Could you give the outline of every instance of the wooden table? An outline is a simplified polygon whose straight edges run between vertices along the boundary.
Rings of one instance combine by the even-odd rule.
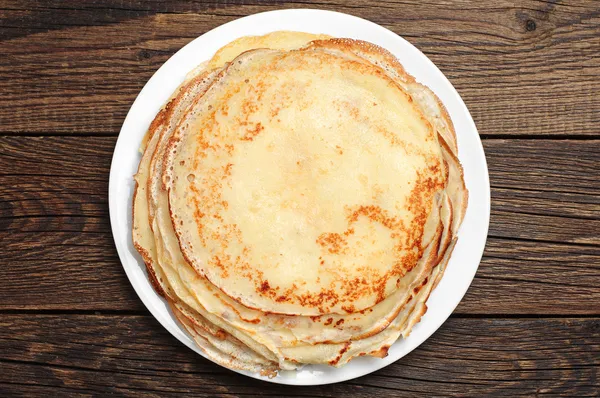
[[[600,373],[600,1],[431,0],[426,2],[358,0],[287,1],[63,1],[1,0],[0,5],[0,307],[0,395],[128,394],[238,396],[342,396],[491,395],[504,396],[531,395],[599,396]],[[492,187],[492,217],[486,251],[473,285],[453,315],[436,334],[407,357],[373,374],[339,385],[299,388],[272,385],[243,377],[208,362],[182,345],[159,325],[138,299],[119,262],[110,231],[107,199],[109,167],[115,142],[126,113],[143,85],[161,64],[188,41],[221,24],[251,13],[290,7],[310,7],[337,10],[370,19],[405,37],[431,58],[454,84],[472,113],[484,143]]]

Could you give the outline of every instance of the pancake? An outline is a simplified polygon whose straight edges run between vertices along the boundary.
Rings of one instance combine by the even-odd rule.
[[[207,64],[207,69],[220,68],[230,62],[244,52],[252,49],[267,48],[277,50],[290,50],[299,48],[304,46],[311,41],[322,40],[331,38],[330,36],[322,34],[314,34],[302,32],[284,31],[277,31],[261,36],[247,36],[241,37],[229,43],[217,51],[211,60]]]
[[[276,373],[277,368],[276,364],[248,350],[246,346],[238,340],[219,330],[213,332],[214,327],[205,321],[198,321],[198,318],[190,312],[186,312],[179,306],[172,304],[171,309],[176,318],[206,355],[210,357],[219,364],[230,369],[244,370],[258,373],[265,376],[269,376],[273,377]]]
[[[425,221],[433,204],[433,195],[443,188],[445,173],[441,151],[434,131],[407,94],[377,67],[314,49],[288,51],[257,50],[246,52],[235,60],[222,78],[217,80],[195,106],[192,123],[180,127],[167,151],[169,203],[174,225],[184,256],[192,266],[228,295],[247,307],[283,314],[312,316],[333,313],[351,313],[369,308],[389,296],[406,273],[414,267],[424,249],[422,245]],[[211,132],[209,137],[187,132]],[[330,104],[331,112],[319,113]],[[260,107],[261,100],[269,105]]]
[[[214,58],[192,71],[151,125],[136,180],[133,240],[142,255],[155,289],[167,298],[175,316],[209,358],[226,367],[274,375],[277,369],[294,369],[307,363],[341,366],[358,355],[385,356],[390,345],[409,331],[426,311],[425,301],[440,279],[452,251],[468,199],[458,158],[455,133],[445,108],[430,90],[416,82],[390,53],[369,43],[294,32],[275,32],[266,36],[241,38],[220,49]],[[245,264],[238,268],[233,260],[239,257]],[[226,226],[237,223],[239,231]]]

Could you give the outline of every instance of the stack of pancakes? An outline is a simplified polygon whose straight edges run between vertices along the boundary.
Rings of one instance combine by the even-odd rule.
[[[365,355],[383,357],[399,336],[407,336],[426,310],[426,299],[439,281],[453,249],[468,200],[451,119],[436,96],[404,71],[402,65],[388,51],[366,42],[293,32],[276,32],[265,36],[241,38],[224,47],[209,61],[192,71],[152,122],[144,141],[133,205],[133,242],[145,261],[153,286],[168,302],[178,320],[208,357],[227,367],[274,376],[279,369],[292,370],[306,364],[344,365],[352,358]]]

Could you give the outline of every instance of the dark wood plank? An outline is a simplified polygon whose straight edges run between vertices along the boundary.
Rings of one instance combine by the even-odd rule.
[[[600,141],[487,140],[485,144],[492,183],[493,211],[488,244],[479,272],[467,295],[456,311],[460,314],[577,314],[600,315],[600,208],[599,181],[594,177],[600,174]],[[0,267],[0,279],[8,281],[0,292],[0,309],[88,310],[120,310],[143,311],[143,307],[125,277],[113,244],[108,217],[107,195],[110,160],[115,140],[110,137],[1,137],[0,143],[0,241],[4,267]]]
[[[112,310],[145,311],[145,308],[133,289],[127,278],[117,255],[108,225],[108,220],[104,220],[102,231],[98,233],[78,232],[0,233],[0,238],[4,247],[2,251],[4,265],[0,271],[0,275],[7,283],[0,293],[0,309],[57,310]]]
[[[0,99],[0,132],[6,134],[53,133],[85,135],[91,133],[116,135],[133,100],[146,81],[167,58],[192,39],[225,22],[252,13],[289,7],[315,7],[351,13],[374,21],[407,38],[428,55],[450,79],[464,98],[482,134],[491,135],[518,135],[598,136],[600,117],[600,81],[596,78],[600,71],[600,3],[584,0],[564,2],[530,0],[519,2],[509,0],[394,2],[322,0],[317,3],[285,1],[219,1],[197,2],[179,1],[149,2],[113,0],[100,2],[5,0],[0,7],[0,50],[4,55],[0,62],[3,95]]]
[[[373,374],[349,382],[326,386],[300,387],[293,388],[256,381],[235,374],[205,360],[185,347],[168,334],[154,319],[148,316],[62,315],[4,315],[0,321],[0,392],[9,393],[59,392],[63,394],[89,393],[94,394],[153,394],[160,395],[191,394],[201,396],[291,396],[336,397],[350,395],[360,397],[435,395],[466,396],[502,396],[533,395],[594,396],[600,392],[597,382],[600,368],[600,320],[593,319],[451,319],[423,345],[400,361]]]
[[[596,247],[522,241],[508,239],[488,238],[485,253],[473,283],[454,313],[461,314],[587,314],[600,315],[600,250]]]

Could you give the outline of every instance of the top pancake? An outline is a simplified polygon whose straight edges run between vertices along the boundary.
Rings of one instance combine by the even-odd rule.
[[[342,44],[330,43],[329,48],[310,47],[292,51],[254,50],[242,54],[221,72],[204,95],[196,100],[180,123],[165,153],[165,177],[172,220],[183,255],[196,271],[233,299],[247,307],[267,312],[297,315],[344,314],[364,310],[382,301],[396,290],[403,276],[416,265],[434,234],[426,230],[436,194],[446,187],[448,172],[436,131],[404,88],[377,66],[359,60]]]

